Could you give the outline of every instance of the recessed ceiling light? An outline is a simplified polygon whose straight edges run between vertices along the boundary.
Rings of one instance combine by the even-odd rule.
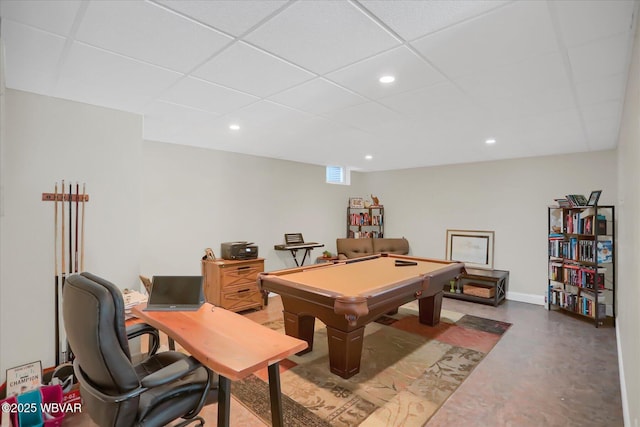
[[[395,77],[391,75],[387,75],[380,77],[379,80],[382,83],[391,83],[395,81]]]
[[[229,129],[235,131],[240,129],[240,126],[237,124],[231,124],[230,126],[229,124]]]
[[[492,144],[496,143],[496,139],[492,138],[488,138],[490,139],[486,139],[485,142],[487,144]]]
[[[371,155],[367,155],[366,154],[365,159],[370,160],[374,157]]]

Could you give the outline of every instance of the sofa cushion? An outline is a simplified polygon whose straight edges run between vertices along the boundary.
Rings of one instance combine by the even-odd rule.
[[[355,258],[373,254],[373,246],[372,239],[368,238],[363,238],[359,239],[353,238],[340,238],[336,240],[337,250],[339,258]]]
[[[380,253],[389,253],[406,255],[409,251],[409,244],[407,239],[403,238],[363,238],[359,239],[351,238],[338,238],[336,241],[337,250],[339,259],[347,259],[360,257]]]
[[[377,239],[373,239],[373,249],[374,253],[387,253],[396,254],[407,255],[409,251],[409,244],[407,238],[381,238]]]

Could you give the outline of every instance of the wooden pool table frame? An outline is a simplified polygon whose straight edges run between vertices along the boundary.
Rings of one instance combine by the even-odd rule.
[[[325,264],[261,273],[258,278],[258,284],[265,294],[272,292],[279,294],[282,299],[286,334],[306,341],[309,347],[298,355],[312,351],[313,345],[315,318],[320,319],[327,327],[330,367],[331,372],[347,379],[359,372],[365,325],[385,314],[396,311],[398,307],[415,299],[419,301],[419,322],[432,326],[439,324],[444,284],[458,277],[464,270],[464,263],[391,254],[379,254],[374,256],[352,259],[331,264]],[[343,285],[326,284],[331,280],[325,276],[334,274],[352,274]],[[381,269],[385,269],[395,277],[384,284],[366,288],[368,283],[375,281],[380,282]],[[395,260],[418,262],[418,267],[394,267]],[[314,282],[311,276],[324,277],[324,283]],[[361,291],[351,292],[351,283]],[[363,263],[356,266],[348,266],[354,263]],[[373,279],[366,275],[378,276]],[[403,277],[395,278],[400,273]]]

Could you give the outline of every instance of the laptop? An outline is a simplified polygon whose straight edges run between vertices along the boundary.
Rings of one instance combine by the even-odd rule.
[[[147,306],[145,311],[197,311],[205,301],[203,290],[203,280],[202,276],[154,276],[152,280],[152,286]]]

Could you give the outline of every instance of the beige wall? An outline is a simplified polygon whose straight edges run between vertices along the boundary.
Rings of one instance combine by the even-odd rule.
[[[640,283],[640,126],[640,26],[638,17],[636,25],[636,32],[627,88],[618,148],[618,168],[619,184],[618,207],[618,261],[618,279],[619,289],[617,326],[623,402],[628,402],[624,413],[626,426],[635,427],[640,426],[640,366]]]
[[[603,189],[600,204],[614,204],[617,195],[616,156],[614,151],[519,159],[393,171],[366,174],[365,182],[366,192],[376,193],[384,203],[387,222],[385,232],[388,237],[407,236],[410,240],[411,252],[416,255],[444,258],[446,250],[446,229],[487,230],[495,231],[494,252],[494,268],[511,271],[507,298],[543,305],[547,281],[547,206],[554,203],[554,199],[569,194],[589,194],[591,190]]]
[[[260,257],[266,258],[265,269],[272,270],[296,266],[289,251],[274,251],[274,244],[284,243],[284,233],[301,232],[306,240],[324,243],[326,248],[312,250],[312,264],[324,249],[335,253],[335,238],[345,235],[347,201],[360,179],[358,173],[352,176],[353,186],[325,184],[325,167],[225,152],[146,141],[143,146],[143,204],[141,272],[150,275],[173,272],[183,274],[200,274],[200,260],[208,246],[220,257],[220,243],[232,241],[250,241],[258,245]]]
[[[122,287],[137,286],[136,276],[139,268],[140,198],[140,175],[142,119],[136,115],[19,91],[6,90],[4,152],[2,157],[3,213],[1,218],[0,255],[0,377],[4,377],[6,368],[40,359],[44,367],[53,366],[55,359],[54,320],[54,203],[41,201],[42,192],[53,192],[54,184],[61,181],[85,183],[91,200],[85,205],[85,269],[115,281]]]

